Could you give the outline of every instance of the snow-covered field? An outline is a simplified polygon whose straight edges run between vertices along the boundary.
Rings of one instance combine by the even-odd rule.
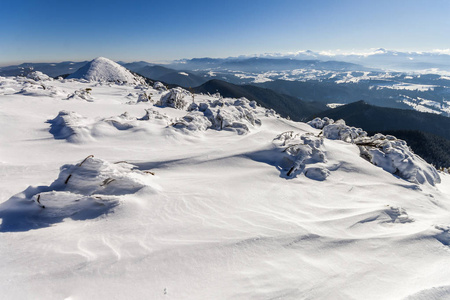
[[[426,179],[422,184],[414,177],[403,179],[363,159],[357,145],[351,142],[361,131],[349,130],[345,138],[333,137],[342,124],[338,123],[323,132],[308,125],[287,120],[244,99],[223,99],[215,95],[192,95],[182,90],[165,91],[160,85],[153,88],[141,84],[127,85],[71,80],[36,80],[21,78],[0,78],[0,246],[0,294],[2,299],[405,299],[442,299],[450,296],[450,175],[439,173],[440,181],[433,177],[433,169],[418,158],[407,158],[415,166],[423,166]],[[382,150],[404,155],[392,140],[386,139]],[[382,159],[392,157],[379,151]]]

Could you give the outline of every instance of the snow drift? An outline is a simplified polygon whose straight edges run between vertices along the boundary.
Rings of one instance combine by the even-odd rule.
[[[153,193],[158,189],[153,182],[153,173],[137,170],[135,166],[124,162],[112,163],[89,156],[81,162],[62,166],[58,177],[50,186],[29,187],[22,193],[15,196],[0,206],[0,217],[3,221],[0,227],[0,231],[22,231],[44,227],[60,222],[67,217],[76,220],[82,220],[95,218],[107,213],[119,204],[123,195],[133,194],[146,187],[148,192]]]

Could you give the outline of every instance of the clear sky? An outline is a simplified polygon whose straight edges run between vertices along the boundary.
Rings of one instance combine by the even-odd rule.
[[[450,0],[338,0],[256,1],[244,0],[198,1],[194,0],[174,1],[164,0],[156,1],[110,0],[106,1],[64,0],[0,0],[0,65],[22,62],[57,62],[65,60],[89,60],[98,56],[103,56],[116,60],[130,61],[143,60],[151,62],[194,57],[223,57],[274,52],[292,52],[300,50],[359,50],[379,47],[395,50],[415,50],[450,49]]]

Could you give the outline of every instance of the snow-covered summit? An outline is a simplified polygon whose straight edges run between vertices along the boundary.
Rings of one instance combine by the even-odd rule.
[[[139,77],[132,74],[132,73],[122,66],[109,59],[102,57],[98,57],[88,63],[84,66],[79,69],[74,73],[66,77],[69,79],[84,79],[90,81],[110,82],[123,83],[138,84],[143,83],[143,79]]]

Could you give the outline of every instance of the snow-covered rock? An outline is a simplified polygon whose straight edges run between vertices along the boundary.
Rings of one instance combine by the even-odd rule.
[[[373,164],[382,168],[386,171],[396,175],[411,182],[421,184],[427,183],[434,185],[441,182],[439,174],[435,168],[426,162],[420,157],[412,152],[405,141],[397,139],[394,137],[389,135],[385,136],[381,134],[377,134],[371,137],[360,138],[356,142],[360,149],[361,156]]]
[[[440,182],[439,174],[435,168],[426,162],[412,151],[403,140],[399,140],[393,136],[389,135],[385,136],[381,134],[377,134],[371,137],[367,137],[367,133],[360,128],[347,126],[343,120],[339,120],[335,122],[331,119],[325,118],[323,119],[317,118],[307,123],[313,127],[322,130],[324,137],[335,140],[341,140],[350,143],[354,143],[359,146],[361,156],[373,164],[382,168],[386,171],[394,174],[404,179],[414,183],[421,184],[427,183],[434,185]]]
[[[161,92],[167,91],[167,87],[162,83],[157,81],[157,82],[154,83],[153,88],[153,89],[157,90]]]
[[[334,123],[334,120],[327,117],[322,118],[324,119],[318,118],[316,118],[306,123],[308,124],[312,127],[318,129],[323,129],[323,127],[331,124]]]
[[[151,95],[150,95],[145,92],[141,92],[143,93],[139,94],[137,101],[137,103],[144,102],[152,102],[151,99]]]
[[[68,95],[66,99],[69,100],[74,99],[78,99],[85,100],[90,102],[94,100],[94,99],[91,94],[91,88],[85,88],[83,89],[79,89]]]
[[[32,79],[36,81],[48,81],[53,80],[52,78],[45,74],[39,71],[32,71],[34,72],[30,72],[26,77],[30,79]]]
[[[198,103],[191,103],[187,109],[190,112],[184,117],[175,121],[175,127],[185,129],[192,131],[202,131],[207,129],[236,131],[239,134],[244,134],[250,131],[250,127],[255,127],[261,125],[261,121],[257,116],[258,111],[257,109],[256,102],[243,98],[241,99],[215,99]]]
[[[360,128],[351,127],[346,125],[344,120],[338,120],[333,123],[327,124],[327,121],[324,121],[325,126],[323,128],[323,135],[327,138],[335,140],[341,140],[347,142],[351,142],[355,139],[367,136],[366,132]]]
[[[177,88],[170,89],[166,94],[162,95],[160,99],[156,104],[156,105],[164,107],[170,107],[178,109],[185,109],[192,100],[193,99],[188,97],[192,97],[191,93],[186,90],[179,87],[175,87]]]
[[[102,57],[98,57],[91,61],[81,68],[74,73],[69,75],[66,79],[83,79],[88,81],[111,82],[122,84],[128,83],[129,84],[145,84],[145,81],[139,76],[134,75],[124,67],[106,58]]]
[[[161,121],[165,124],[167,125],[170,121],[170,117],[166,114],[160,112],[152,108],[148,109],[146,109],[146,114],[141,118],[137,120],[144,121]]]
[[[311,134],[295,134],[292,130],[281,134],[276,137],[273,142],[278,148],[282,149],[285,155],[282,163],[288,170],[285,176],[294,177],[303,172],[307,178],[321,181],[326,179],[330,174],[330,172],[324,164],[327,160],[323,145],[323,137],[317,137]]]

